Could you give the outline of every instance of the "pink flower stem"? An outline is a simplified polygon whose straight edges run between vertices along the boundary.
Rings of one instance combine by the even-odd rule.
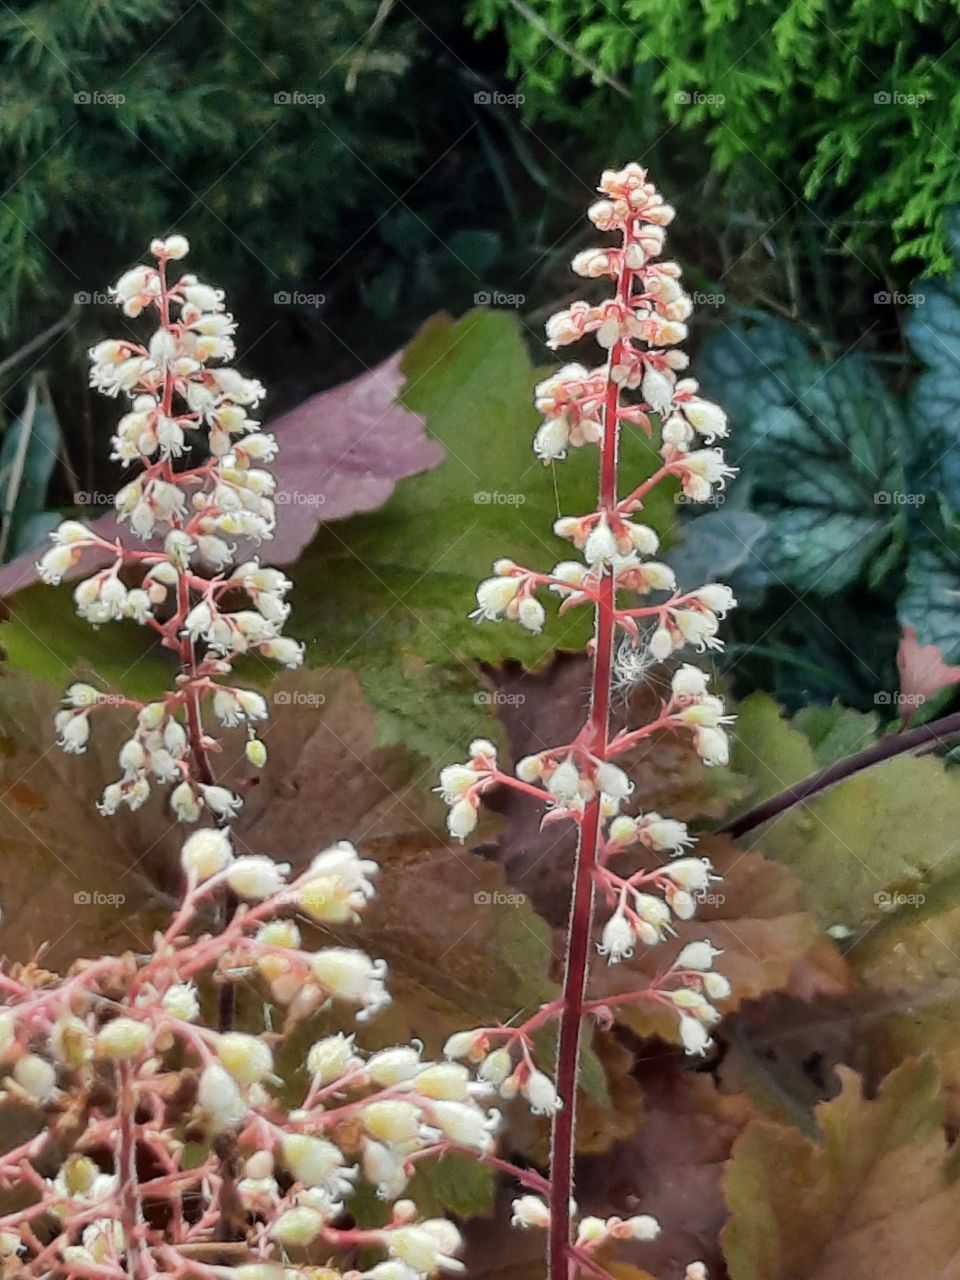
[[[576,1090],[594,900],[594,871],[600,839],[601,814],[599,796],[595,796],[586,807],[580,828],[571,907],[559,1029],[557,1065],[557,1090],[563,1106],[554,1114],[552,1130],[550,1187],[549,1280],[568,1280],[570,1271],[571,1225],[570,1205],[574,1188]],[[606,761],[608,749],[616,591],[613,573],[607,572],[600,581],[596,603],[588,750],[596,760]],[[622,345],[619,341],[610,352],[608,380],[605,394],[598,509],[610,515],[616,508],[619,429],[619,388],[612,376]],[[618,297],[624,302],[629,294],[631,274],[625,267],[618,282]]]

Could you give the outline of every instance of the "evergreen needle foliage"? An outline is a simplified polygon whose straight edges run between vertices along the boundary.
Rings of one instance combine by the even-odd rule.
[[[571,81],[594,80],[588,104],[576,103],[577,116],[611,102],[611,81],[634,82],[648,106],[654,100],[671,124],[704,130],[714,165],[755,196],[764,189],[786,207],[799,198],[816,201],[850,249],[891,248],[893,260],[916,260],[938,273],[950,268],[948,210],[960,201],[960,161],[955,144],[955,124],[960,104],[960,14],[956,5],[919,0],[866,0],[852,5],[839,0],[705,0],[628,0],[619,6],[593,0],[473,0],[472,19],[481,34],[501,26],[529,109],[545,118],[571,111]]]

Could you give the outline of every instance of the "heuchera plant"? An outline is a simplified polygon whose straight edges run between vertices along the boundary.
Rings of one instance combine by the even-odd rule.
[[[502,559],[477,590],[477,620],[511,619],[539,633],[547,617],[537,593],[545,589],[561,597],[560,613],[582,606],[593,610],[591,701],[586,721],[573,740],[520,760],[513,775],[500,769],[492,743],[474,741],[468,762],[443,769],[440,780],[451,834],[462,840],[475,829],[482,795],[501,785],[545,807],[544,823],[573,822],[579,830],[562,996],[519,1027],[481,1029],[455,1047],[459,1058],[480,1062],[479,1074],[498,1083],[502,1096],[526,1095],[535,1110],[552,1115],[552,1158],[542,1197],[524,1196],[515,1203],[515,1222],[548,1229],[551,1280],[569,1280],[575,1273],[605,1274],[594,1255],[612,1239],[651,1239],[660,1230],[653,1218],[581,1218],[574,1233],[574,1111],[583,1021],[588,1017],[610,1020],[617,1005],[642,1001],[674,1011],[685,1050],[702,1055],[710,1045],[709,1028],[720,1017],[712,1002],[730,995],[729,983],[711,969],[717,952],[707,941],[686,944],[665,970],[641,990],[599,1000],[587,1000],[586,985],[597,895],[608,911],[596,948],[611,965],[667,939],[673,920],[689,920],[713,876],[710,861],[687,853],[694,842],[683,823],[651,812],[628,816],[620,811],[634,787],[616,760],[638,744],[662,733],[688,734],[706,765],[727,762],[724,703],[708,691],[707,675],[689,663],[677,666],[657,717],[641,727],[610,734],[611,690],[616,680],[668,659],[688,645],[699,652],[719,648],[718,620],[736,603],[728,587],[715,583],[679,594],[670,568],[654,560],[659,539],[639,518],[653,488],[673,477],[690,500],[704,501],[733,474],[718,448],[700,447],[727,433],[724,412],[698,396],[696,381],[678,377],[688,360],[674,345],[684,340],[691,302],[680,286],[678,264],[660,260],[665,229],[674,215],[639,165],[632,165],[604,173],[589,218],[601,231],[618,233],[620,244],[583,251],[572,261],[575,272],[587,278],[612,278],[615,296],[597,305],[579,300],[547,321],[547,340],[554,349],[593,334],[608,356],[603,367],[565,366],[536,388],[536,405],[545,417],[533,447],[546,464],[561,460],[570,448],[596,446],[600,457],[597,510],[557,520],[553,530],[582,553],[582,560],[561,562],[547,575]],[[620,494],[617,453],[622,429],[653,433],[652,414],[659,421],[662,465],[643,483]],[[555,1083],[533,1063],[531,1033],[555,1018],[560,1024]],[[666,592],[662,603],[623,603],[620,596],[647,596]],[[702,1263],[692,1263],[687,1276],[703,1276]]]
[[[319,853],[300,876],[263,853],[237,852],[229,826],[242,798],[216,782],[210,760],[223,746],[202,719],[208,701],[223,727],[245,726],[253,765],[266,758],[253,726],[267,714],[260,694],[226,682],[236,655],[253,651],[295,667],[301,647],[282,636],[287,579],[252,559],[235,567],[233,536],[262,541],[273,531],[272,476],[257,464],[272,460],[277,443],[246,416],[263,388],[212,361],[233,358],[233,323],[218,292],[186,275],[172,285],[166,267],[189,249],[180,235],[152,244],[157,265],[128,271],[114,291],[129,316],[156,309],[159,325],[146,347],[123,339],[93,350],[93,384],[133,401],[115,436],[115,456],[142,471],[116,498],[120,517],[146,542],[160,533],[162,548],[138,550],[100,538],[74,520],[62,525],[40,567],[46,581],[58,582],[88,547],[108,553],[113,563],[77,586],[77,609],[95,625],[130,617],[154,629],[181,664],[173,690],[149,704],[110,698],[136,711],[136,725],[99,807],[142,806],[154,782],[172,784],[171,804],[182,821],[210,817],[182,845],[183,902],[146,952],[79,961],[61,978],[34,962],[0,970],[0,1058],[5,1096],[37,1111],[36,1135],[0,1155],[0,1190],[15,1193],[0,1211],[1,1274],[91,1280],[143,1280],[162,1275],[205,1280],[415,1280],[461,1269],[459,1230],[445,1218],[424,1218],[404,1192],[421,1161],[464,1152],[515,1179],[525,1192],[514,1203],[514,1223],[549,1229],[551,1280],[608,1275],[597,1252],[612,1240],[652,1240],[660,1228],[651,1216],[581,1217],[573,1200],[574,1110],[582,1022],[641,999],[676,1011],[685,1048],[703,1054],[728,983],[711,969],[716,952],[707,942],[691,942],[647,988],[601,1001],[585,997],[596,892],[611,910],[598,945],[610,964],[666,939],[673,919],[689,919],[712,874],[682,823],[654,814],[622,815],[632,785],[615,758],[660,731],[688,732],[707,764],[726,760],[723,708],[697,667],[679,666],[658,718],[644,727],[610,736],[610,697],[616,671],[665,659],[685,645],[718,648],[717,619],[735,601],[722,585],[678,595],[651,530],[633,519],[653,486],[671,476],[700,501],[730,474],[718,450],[690,447],[725,433],[725,416],[677,377],[688,309],[675,264],[656,262],[671,213],[636,165],[603,176],[593,222],[621,234],[622,246],[577,255],[576,271],[617,280],[617,297],[596,307],[580,302],[550,321],[547,335],[556,346],[593,331],[610,354],[601,370],[568,366],[537,389],[545,420],[534,446],[545,462],[587,443],[600,449],[598,510],[556,524],[584,555],[544,576],[503,560],[478,591],[479,618],[511,617],[539,632],[546,615],[534,592],[546,587],[562,596],[561,610],[589,604],[596,615],[591,712],[574,741],[520,761],[514,776],[499,770],[493,745],[475,741],[469,762],[441,774],[451,833],[462,840],[475,827],[481,795],[502,783],[545,805],[545,821],[577,824],[579,843],[563,995],[522,1024],[458,1032],[434,1063],[413,1043],[366,1054],[343,1030],[315,1041],[302,1064],[278,1059],[292,1032],[317,1012],[351,1007],[361,1023],[387,1004],[386,965],[353,948],[306,948],[295,915],[329,931],[360,918],[377,867],[344,841]],[[554,1144],[546,1176],[496,1155],[497,1092],[552,1118]],[[643,485],[618,498],[617,447],[622,423],[652,432],[651,413],[661,420],[663,466]],[[77,684],[56,720],[63,747],[84,751],[92,712],[108,700],[90,685]],[[260,995],[261,1025],[242,1032],[222,1017],[206,1018],[214,994],[242,983]],[[393,1209],[385,1226],[348,1226],[348,1199],[362,1176]],[[559,1020],[557,1084],[534,1062],[533,1032]],[[622,608],[619,592],[671,592],[662,604]],[[355,1253],[369,1247],[386,1256],[359,1271]],[[210,455],[193,467],[179,462],[189,447]],[[647,868],[640,849],[672,858]],[[687,1280],[705,1280],[698,1261],[687,1268]]]
[[[91,549],[110,557],[113,563],[80,582],[74,593],[78,613],[96,627],[129,618],[149,627],[179,660],[180,674],[164,700],[145,704],[104,694],[88,684],[73,684],[55,722],[62,748],[82,754],[89,740],[91,715],[105,705],[124,705],[137,711],[135,729],[118,756],[122,777],[105,788],[100,811],[112,815],[121,804],[136,810],[148,799],[152,783],[172,784],[171,805],[179,820],[197,821],[205,809],[220,821],[234,817],[241,798],[215,782],[210,756],[223,747],[203,726],[208,703],[221,726],[248,728],[247,756],[258,767],[267,756],[253,726],[267,717],[266,701],[257,692],[226,683],[236,657],[252,652],[294,668],[302,661],[302,646],[280,634],[290,608],[284,598],[292,583],[277,569],[263,568],[255,557],[236,565],[236,536],[256,544],[272,538],[275,525],[274,476],[261,465],[276,457],[277,441],[248,416],[265,394],[262,385],[217,362],[234,358],[235,321],[224,309],[224,293],[185,273],[175,284],[168,279],[169,264],[188,254],[186,238],[175,235],[150,245],[157,266],[138,266],[125,273],[111,292],[128,317],[156,313],[157,327],[146,346],[124,339],[102,341],[91,352],[91,384],[109,396],[127,395],[133,402],[113,437],[113,459],[140,472],[115,495],[117,516],[141,540],[161,539],[161,545],[147,550],[107,541],[76,520],[61,523],[37,568],[43,580],[54,585]],[[195,448],[204,455],[195,466],[180,464]],[[140,570],[136,585],[128,588],[120,574]]]
[[[460,1063],[423,1061],[419,1044],[364,1054],[346,1032],[324,1036],[289,1070],[283,1096],[274,1053],[310,1015],[346,1005],[361,1023],[388,1003],[385,963],[346,946],[305,949],[294,914],[329,931],[358,920],[378,868],[344,841],[319,853],[299,877],[267,855],[236,852],[229,824],[243,800],[215,780],[210,762],[223,745],[203,724],[208,705],[222,726],[247,728],[247,756],[259,767],[266,755],[253,727],[267,715],[262,695],[225,681],[238,654],[254,652],[296,667],[302,648],[282,635],[289,581],[252,558],[234,567],[235,536],[262,542],[274,532],[273,476],[258,465],[274,458],[277,443],[246,416],[264,390],[228,367],[207,365],[233,356],[233,319],[223,310],[223,294],[188,275],[171,284],[167,267],[189,251],[183,236],[153,243],[156,264],[127,271],[113,291],[128,316],[155,313],[159,325],[145,347],[124,339],[99,344],[92,352],[94,386],[133,400],[114,437],[114,456],[141,471],[116,497],[119,515],[143,541],[162,537],[162,547],[143,550],[108,542],[74,520],[61,525],[39,567],[45,581],[58,582],[88,548],[113,561],[76,587],[77,610],[96,626],[129,617],[153,629],[180,662],[173,690],[146,705],[75,683],[55,721],[63,748],[84,752],[92,713],[111,703],[133,708],[136,727],[119,752],[122,777],[103,792],[101,812],[140,808],[155,783],[172,784],[171,805],[181,821],[215,820],[193,831],[182,846],[183,902],[143,955],[106,956],[78,962],[61,978],[34,962],[0,970],[0,1059],[6,1103],[17,1100],[38,1111],[37,1135],[0,1154],[0,1221],[0,1275],[144,1280],[161,1275],[218,1280],[336,1280],[336,1269],[287,1266],[291,1251],[331,1259],[370,1246],[387,1257],[362,1273],[372,1280],[412,1280],[458,1266],[459,1232],[446,1218],[422,1220],[403,1190],[420,1160],[465,1150],[490,1161],[499,1114],[481,1105],[493,1089]],[[387,1226],[365,1229],[344,1226],[345,1202],[362,1174],[393,1207]],[[261,1025],[250,1031],[233,1030],[230,992],[241,983],[260,995]],[[179,461],[192,447],[205,456],[193,466]]]

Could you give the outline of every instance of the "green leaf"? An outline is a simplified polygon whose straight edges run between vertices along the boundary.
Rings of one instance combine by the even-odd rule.
[[[5,511],[13,498],[6,555],[10,559],[41,544],[50,528],[58,519],[51,513],[45,526],[36,519],[44,512],[48,487],[57,461],[60,444],[60,427],[52,407],[44,400],[39,400],[31,413],[25,413],[9,426],[0,445],[0,510]],[[25,449],[21,464],[18,460],[21,449]],[[15,494],[11,490],[11,484],[16,484]]]
[[[402,741],[432,758],[458,752],[471,732],[492,732],[491,699],[477,684],[476,664],[514,660],[536,668],[556,650],[580,650],[587,640],[592,620],[581,610],[557,621],[554,607],[545,601],[552,616],[542,635],[534,637],[512,622],[476,624],[469,619],[477,584],[500,556],[545,571],[569,553],[569,545],[553,537],[550,526],[559,514],[579,514],[595,507],[596,458],[591,450],[578,450],[552,470],[538,465],[530,445],[539,420],[532,405],[533,385],[545,375],[531,365],[515,316],[479,309],[456,323],[442,317],[429,323],[408,348],[403,367],[407,380],[402,399],[407,407],[423,415],[431,435],[443,445],[448,456],[435,470],[403,481],[383,509],[322,529],[294,571],[292,631],[306,641],[309,665],[347,665],[359,670],[365,693],[378,710],[381,742]],[[642,437],[632,431],[623,443],[623,486],[639,484],[657,466],[656,454]],[[662,533],[670,526],[674,509],[670,496],[658,490],[644,517]]]
[[[960,512],[960,452],[957,448],[957,425],[960,420],[960,273],[935,281],[924,280],[918,283],[918,301],[906,314],[905,333],[912,350],[925,367],[913,383],[908,397],[914,432],[914,471],[923,490],[943,497],[954,514]]]
[[[898,603],[898,613],[902,628],[910,626],[916,629],[920,644],[935,644],[948,664],[960,660],[960,560],[947,542],[945,533],[940,537],[922,537],[912,546],[907,564],[905,586]],[[956,535],[949,540],[957,542]]]
[[[910,919],[919,920],[912,898],[922,895],[931,909],[935,898],[945,894],[954,902],[960,892],[960,847],[955,836],[960,828],[960,772],[946,768],[938,758],[902,756],[858,774],[809,801],[794,806],[771,823],[744,838],[748,847],[759,846],[767,857],[785,863],[799,873],[804,901],[825,926],[840,925],[856,936],[888,919],[900,898]],[[806,735],[781,717],[775,703],[757,694],[739,706],[732,766],[756,781],[751,806],[806,778],[822,766],[818,751]],[[921,806],[924,818],[921,830],[916,817]]]
[[[904,428],[901,410],[869,362],[849,355],[828,366],[806,354],[796,336],[783,323],[767,320],[727,331],[706,346],[699,371],[708,393],[722,398],[734,421],[734,461],[742,460],[751,486],[751,506],[768,521],[757,555],[772,578],[795,590],[834,594],[864,577],[882,548],[892,540],[895,549],[902,538],[903,450]],[[889,569],[885,561],[871,577]]]
[[[416,1203],[423,1217],[438,1217],[448,1211],[462,1218],[488,1217],[493,1213],[495,1180],[492,1168],[465,1154],[452,1153],[439,1160],[419,1164],[406,1194]]]

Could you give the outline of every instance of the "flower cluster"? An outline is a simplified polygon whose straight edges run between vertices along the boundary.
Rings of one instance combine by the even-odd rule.
[[[187,886],[179,910],[148,956],[109,956],[79,963],[60,980],[31,964],[0,973],[0,1058],[4,1095],[41,1112],[46,1125],[37,1136],[0,1155],[0,1189],[16,1184],[27,1204],[0,1214],[0,1274],[93,1276],[107,1280],[162,1275],[239,1280],[294,1280],[314,1273],[283,1265],[290,1249],[317,1243],[330,1253],[371,1246],[387,1256],[362,1274],[373,1280],[411,1280],[458,1268],[459,1233],[444,1218],[419,1221],[415,1205],[401,1197],[419,1161],[461,1149],[482,1157],[491,1153],[500,1115],[483,1104],[495,1091],[490,1078],[451,1058],[425,1062],[419,1044],[366,1053],[343,1031],[315,1041],[299,1064],[284,1063],[284,1078],[304,1081],[294,1108],[283,1101],[277,1056],[294,1028],[319,1009],[347,1006],[363,1020],[387,1004],[385,963],[343,946],[306,950],[294,913],[326,926],[354,920],[372,894],[377,867],[344,841],[324,851],[296,878],[267,856],[235,854],[228,832],[202,828],[188,837],[180,856]],[[212,983],[251,983],[282,1015],[283,1025],[256,1032],[211,1030],[203,1023],[202,1008]],[[393,1204],[392,1221],[376,1231],[340,1227],[349,1198],[362,1178]],[[195,934],[224,883],[243,901],[219,934]],[[207,1265],[222,1239],[231,1265]]]
[[[680,592],[672,568],[656,559],[659,537],[643,519],[645,500],[658,485],[671,480],[693,501],[705,501],[734,474],[714,442],[728,434],[724,411],[701,397],[681,349],[691,308],[677,263],[662,259],[666,228],[675,214],[637,164],[604,172],[589,218],[600,231],[618,233],[619,244],[588,249],[574,257],[573,270],[587,279],[611,278],[615,296],[599,302],[577,301],[546,322],[548,346],[559,348],[593,335],[607,357],[602,367],[569,363],[537,386],[534,400],[544,419],[534,438],[534,452],[547,464],[561,461],[572,448],[594,447],[600,456],[597,509],[557,519],[553,532],[580,553],[544,573],[503,558],[477,589],[476,621],[512,620],[536,634],[547,624],[546,599],[557,598],[559,614],[585,606],[593,611],[591,712],[573,740],[519,760],[512,774],[500,768],[493,744],[474,741],[467,762],[446,767],[439,778],[451,835],[463,841],[475,828],[483,795],[507,786],[539,802],[545,823],[572,822],[579,834],[563,998],[518,1029],[499,1031],[523,1051],[519,1067],[512,1068],[505,1045],[480,1063],[501,1055],[496,1071],[534,1072],[528,1034],[548,1016],[560,1022],[555,1098],[551,1170],[549,1207],[532,1196],[519,1201],[515,1221],[549,1226],[551,1279],[560,1280],[601,1241],[650,1238],[651,1219],[585,1219],[572,1231],[574,1101],[581,1023],[587,1015],[609,1020],[618,1004],[641,999],[676,1016],[678,1037],[689,1053],[704,1054],[711,1045],[709,1029],[720,1017],[713,1003],[731,994],[727,980],[711,971],[716,952],[708,942],[690,943],[661,975],[634,991],[600,1001],[588,998],[588,958],[595,895],[610,909],[595,946],[611,965],[674,936],[676,922],[689,920],[714,877],[709,860],[690,853],[694,840],[683,823],[654,812],[626,813],[634,785],[619,759],[643,742],[665,734],[684,735],[707,766],[728,762],[727,715],[721,698],[709,691],[707,674],[687,663],[671,668],[669,694],[649,724],[611,733],[611,689],[621,671],[645,672],[685,651],[720,650],[719,623],[737,600],[722,582]],[[640,483],[621,493],[618,477],[620,435],[633,428],[658,439],[660,465]],[[478,1033],[484,1052],[493,1032]],[[603,1274],[588,1258],[588,1273]]]
[[[237,565],[237,537],[256,545],[272,538],[275,526],[274,478],[266,466],[276,457],[277,443],[251,416],[265,393],[261,384],[218,362],[233,359],[235,322],[225,308],[223,292],[186,273],[174,283],[168,277],[169,264],[188,254],[186,238],[175,234],[150,246],[157,265],[139,265],[124,274],[110,292],[129,318],[153,313],[157,326],[145,345],[122,339],[105,340],[91,350],[91,384],[108,396],[124,395],[131,402],[112,439],[114,460],[139,471],[115,496],[116,514],[136,538],[159,545],[147,551],[102,538],[78,520],[65,520],[51,536],[53,544],[37,565],[44,582],[58,584],[89,550],[111,561],[75,586],[76,611],[95,627],[129,618],[153,630],[182,667],[176,686],[159,701],[146,704],[109,695],[88,684],[74,684],[55,720],[60,746],[70,753],[83,753],[89,740],[91,715],[102,705],[123,705],[136,713],[131,735],[119,754],[120,777],[106,787],[100,809],[106,814],[143,805],[155,783],[170,785],[172,809],[181,821],[195,822],[205,810],[218,820],[233,815],[241,799],[215,784],[209,757],[220,745],[203,725],[208,702],[219,725],[245,729],[249,762],[260,768],[267,755],[255,728],[268,714],[262,696],[225,682],[238,655],[251,653],[292,668],[302,661],[302,646],[281,633],[289,611],[289,579],[252,557]]]

